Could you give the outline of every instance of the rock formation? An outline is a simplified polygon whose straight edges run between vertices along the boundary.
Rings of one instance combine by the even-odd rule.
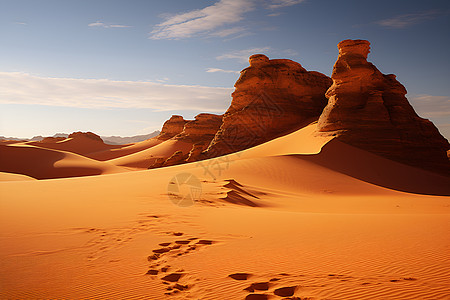
[[[194,120],[188,120],[185,124],[183,130],[177,135],[173,138],[178,140],[187,141],[196,143],[201,142],[208,142],[208,144],[212,140],[219,129],[222,123],[222,115],[218,115],[206,113],[202,113],[197,115]]]
[[[100,136],[91,132],[73,132],[67,137],[70,138],[74,138],[72,139],[81,138],[86,138],[103,143],[103,141]]]
[[[366,61],[370,46],[370,42],[363,40],[344,40],[338,44],[339,54],[332,73],[333,84],[326,93],[328,103],[319,119],[318,130],[320,135],[334,135],[340,140],[349,144],[369,151],[384,157],[407,164],[450,175],[450,167],[446,152],[450,147],[448,142],[430,121],[419,117],[407,100],[405,87],[397,81],[395,75],[384,75],[372,64]]]
[[[160,133],[156,138],[157,138],[161,140],[167,140],[173,137],[182,132],[185,125],[187,121],[182,118],[184,117],[177,115],[172,115],[171,118],[164,123]]]
[[[209,143],[203,142],[199,142],[194,144],[188,155],[188,157],[186,160],[186,162],[193,162],[201,159],[205,157],[202,156],[202,152],[208,147]]]
[[[222,115],[218,115],[206,113],[202,113],[197,115],[194,120],[184,120],[182,116],[173,115],[170,119],[165,122],[160,134],[155,138],[162,140],[174,140],[193,144],[192,148],[188,154],[184,154],[180,151],[176,151],[168,158],[163,160],[159,159],[154,162],[149,168],[154,168],[179,164],[186,162],[193,162],[205,157],[200,157],[202,152],[206,149],[222,124]]]
[[[214,157],[242,150],[254,146],[301,127],[306,122],[319,116],[326,104],[325,92],[332,83],[330,78],[318,72],[307,72],[299,63],[286,59],[276,59],[270,60],[266,55],[256,54],[249,57],[250,66],[243,70],[235,85],[235,90],[232,95],[232,101],[231,105],[223,116],[223,124],[204,154],[208,157]]]
[[[187,157],[187,155],[184,155],[182,151],[176,151],[168,158],[164,161],[163,166],[171,166],[179,164],[184,163]]]
[[[194,120],[187,121],[184,127],[182,132],[174,137],[172,138],[181,141],[193,143],[193,147],[190,152],[185,162],[191,162],[196,161],[203,158],[201,154],[208,146],[212,140],[214,138],[222,123],[222,115],[218,115],[205,113],[200,113],[202,114],[197,115]]]

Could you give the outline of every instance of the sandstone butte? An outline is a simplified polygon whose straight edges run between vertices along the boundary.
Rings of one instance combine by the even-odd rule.
[[[168,120],[164,124],[160,134],[155,138],[162,140],[176,140],[186,142],[193,144],[192,148],[188,155],[183,155],[181,151],[174,152],[169,158],[157,160],[150,168],[154,168],[164,166],[169,166],[198,160],[200,155],[207,147],[218,131],[222,123],[222,115],[218,115],[206,113],[202,113],[194,117],[194,120],[184,120],[182,116],[174,115]]]
[[[333,69],[332,76],[333,83],[326,93],[328,103],[318,121],[318,134],[335,136],[338,140],[387,158],[406,164],[450,175],[450,164],[446,153],[450,147],[449,143],[439,132],[432,122],[417,115],[405,96],[407,92],[404,86],[396,80],[396,76],[391,74],[387,75],[382,74],[373,64],[367,61],[367,57],[370,50],[370,42],[363,40],[344,40],[338,44],[339,55]]]
[[[250,66],[241,71],[241,75],[235,84],[235,90],[232,94],[232,103],[224,115],[222,125],[209,146],[203,153],[204,157],[214,157],[242,150],[262,143],[300,128],[307,122],[318,118],[326,104],[325,92],[332,83],[331,79],[325,75],[318,72],[305,70],[299,63],[286,59],[271,59],[262,54],[256,54],[249,57]]]
[[[171,118],[164,123],[160,133],[156,138],[162,140],[167,140],[182,132],[185,124],[188,122],[182,118],[184,117],[177,115],[172,115]]]

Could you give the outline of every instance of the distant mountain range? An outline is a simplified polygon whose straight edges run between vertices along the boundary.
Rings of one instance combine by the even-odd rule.
[[[105,143],[115,145],[120,145],[125,144],[134,143],[146,140],[154,137],[158,135],[159,135],[160,131],[157,130],[149,134],[143,135],[138,135],[129,137],[113,136],[101,136],[101,137]]]
[[[129,137],[113,136],[101,136],[102,140],[107,144],[118,145],[134,143],[146,140],[159,135],[160,131],[155,131],[151,133],[144,135],[138,135]],[[40,141],[45,138],[42,136],[35,136],[31,139],[23,138],[10,137],[0,136],[0,140],[5,140],[28,141]],[[57,133],[51,137],[62,137],[67,138],[70,134],[61,133]]]

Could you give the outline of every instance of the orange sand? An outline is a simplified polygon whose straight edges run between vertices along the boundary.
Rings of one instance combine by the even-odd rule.
[[[282,299],[291,293],[298,297],[317,299],[445,299],[450,293],[450,248],[449,230],[450,198],[450,179],[389,161],[341,143],[313,137],[315,124],[291,134],[242,152],[211,160],[164,168],[98,176],[46,180],[0,181],[0,299],[247,299],[264,299],[249,294],[267,294],[269,299]],[[192,206],[183,207],[173,204],[179,199],[168,197],[168,190],[182,173],[192,174],[201,181],[202,194]],[[172,144],[164,143],[124,157],[133,165],[152,150],[154,155],[162,155]],[[180,187],[181,193],[189,192],[185,185]],[[431,195],[411,194],[410,190]]]
[[[26,175],[38,179],[60,178],[106,174],[124,172],[128,170],[108,163],[95,160],[76,154],[68,152],[48,149],[27,145],[12,144],[14,145],[0,145],[0,171],[3,172],[13,173]]]
[[[158,158],[162,158],[167,159],[178,150],[182,151],[184,154],[188,154],[192,147],[192,143],[185,142],[176,140],[168,140],[161,143],[156,144],[150,148],[131,154],[107,161],[113,164],[119,166],[131,167],[139,169],[146,169],[152,165],[156,160]]]

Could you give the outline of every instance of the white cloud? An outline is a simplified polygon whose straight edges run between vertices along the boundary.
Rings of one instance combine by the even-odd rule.
[[[294,5],[299,4],[305,1],[306,0],[273,0],[268,6],[269,9],[276,9],[280,8]]]
[[[14,22],[14,24],[19,25],[24,25],[25,26],[29,24],[25,22]]]
[[[227,28],[221,28],[225,25],[233,24],[242,20],[245,13],[254,9],[255,0],[220,0],[214,4],[201,9],[178,14],[167,18],[165,21],[155,26],[154,30],[151,33],[151,39],[175,39],[192,37],[197,34],[206,33],[214,33],[214,31],[218,29],[223,32]]]
[[[240,37],[246,36],[246,28],[242,26],[228,27],[244,20],[245,14],[258,8],[258,6],[271,10],[294,5],[304,2],[306,0],[220,0],[213,4],[202,9],[198,9],[167,16],[165,13],[165,21],[156,25],[150,34],[150,39],[176,39],[187,38],[199,35],[218,37],[227,37],[236,34]],[[268,16],[278,16],[278,13],[273,13]]]
[[[229,28],[221,30],[214,32],[211,33],[210,36],[225,37],[236,34],[237,33],[241,33],[245,31],[245,28],[243,27],[231,27],[233,28]]]
[[[254,54],[263,54],[271,50],[271,48],[269,47],[262,47],[260,48],[254,48],[235,51],[221,55],[216,57],[216,59],[220,60],[227,59],[236,59],[242,62],[248,62],[249,55],[250,56]]]
[[[96,22],[94,22],[87,25],[90,27],[94,27],[111,28],[127,28],[132,27],[132,26],[116,24],[108,24],[98,21]]]
[[[377,21],[375,23],[381,26],[389,28],[405,28],[422,22],[436,17],[442,13],[438,11],[434,10],[420,13],[412,14],[406,14],[400,15],[390,18]]]
[[[240,73],[239,71],[227,70],[222,69],[218,68],[208,68],[206,71],[206,72],[211,73],[221,72],[224,73],[235,73],[239,74]]]
[[[89,79],[51,78],[38,76],[17,72],[0,72],[0,103],[21,104],[30,104],[88,108],[148,108],[162,111],[167,110],[193,110],[198,111],[221,112],[225,111],[230,103],[232,88],[208,87],[200,86],[174,85],[152,82],[130,81],[117,81],[105,79]]]
[[[272,17],[276,17],[281,15],[281,13],[270,13],[272,14],[268,14],[267,16]]]

